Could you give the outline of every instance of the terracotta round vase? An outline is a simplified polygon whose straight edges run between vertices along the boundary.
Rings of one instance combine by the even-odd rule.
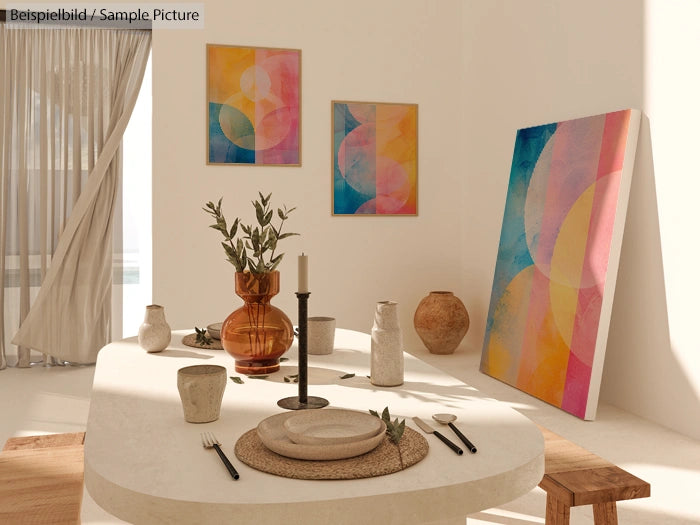
[[[468,331],[470,320],[467,310],[461,300],[450,291],[431,291],[428,296],[422,299],[417,308],[414,317],[414,327],[420,338],[431,353],[436,354],[450,354],[454,352]]]
[[[278,270],[269,273],[255,274],[248,272],[236,272],[235,277],[235,292],[244,300],[244,305],[230,314],[223,323],[220,335],[223,348],[236,360],[235,367],[237,372],[249,375],[267,374],[279,370],[279,358],[291,347],[294,335],[291,321],[283,311],[270,304],[272,297],[279,293],[280,277]]]

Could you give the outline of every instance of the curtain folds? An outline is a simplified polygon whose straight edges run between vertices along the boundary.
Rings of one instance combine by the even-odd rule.
[[[28,366],[30,348],[61,360],[77,363],[94,363],[99,349],[109,341],[112,265],[112,221],[121,170],[120,142],[136,101],[150,50],[151,34],[147,31],[83,28],[34,29],[0,24],[0,171],[0,273],[5,282],[0,301],[0,369],[5,365],[6,338],[17,330],[11,342],[18,347],[17,366]]]

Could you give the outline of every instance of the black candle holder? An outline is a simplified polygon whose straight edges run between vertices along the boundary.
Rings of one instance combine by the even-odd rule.
[[[297,292],[296,295],[298,299],[298,322],[299,326],[298,341],[298,389],[299,395],[297,396],[280,399],[277,403],[280,407],[291,410],[310,409],[321,408],[329,404],[328,400],[320,397],[312,396],[307,396],[308,382],[308,364],[307,333],[308,315],[307,305],[310,292]]]

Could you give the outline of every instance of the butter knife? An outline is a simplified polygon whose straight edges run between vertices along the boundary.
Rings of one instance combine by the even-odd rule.
[[[419,418],[417,417],[412,417],[413,421],[415,422],[418,427],[426,433],[435,435],[437,437],[450,448],[459,455],[463,455],[463,450],[439,432],[434,429]]]

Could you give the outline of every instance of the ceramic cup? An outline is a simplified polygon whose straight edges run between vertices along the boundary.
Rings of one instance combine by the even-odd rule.
[[[221,404],[227,380],[227,372],[225,367],[214,365],[195,365],[179,369],[177,375],[177,384],[182,403],[185,421],[192,423],[204,423],[214,421],[219,418]]]
[[[326,355],[332,353],[334,346],[334,340],[336,323],[336,319],[332,317],[309,317],[307,321],[307,342],[308,354],[317,355]]]

